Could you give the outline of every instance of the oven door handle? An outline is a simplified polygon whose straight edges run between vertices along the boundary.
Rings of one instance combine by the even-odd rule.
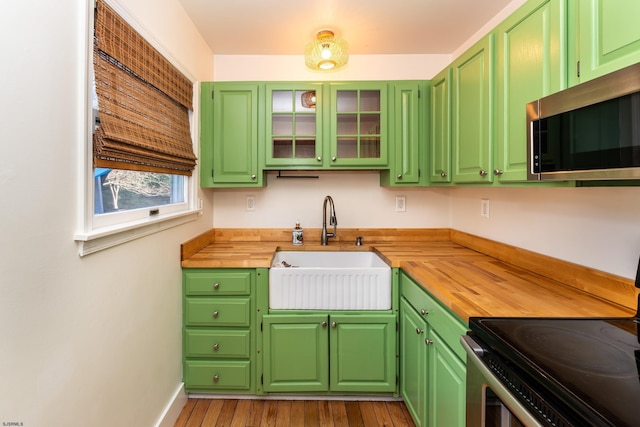
[[[476,369],[483,378],[484,388],[489,387],[502,402],[518,419],[528,427],[545,427],[536,419],[529,412],[511,393],[490,370],[481,359],[486,350],[468,335],[463,335],[460,340],[463,347],[467,353],[467,372],[470,369]]]

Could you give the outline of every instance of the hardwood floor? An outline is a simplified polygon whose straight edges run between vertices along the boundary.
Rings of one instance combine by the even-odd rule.
[[[220,426],[239,427],[259,427],[263,426],[284,427],[306,427],[310,426],[327,427],[370,427],[381,426],[390,427],[395,426],[416,427],[404,403],[400,401],[340,401],[318,400],[244,400],[222,399],[196,399],[190,398],[173,427],[216,427]]]

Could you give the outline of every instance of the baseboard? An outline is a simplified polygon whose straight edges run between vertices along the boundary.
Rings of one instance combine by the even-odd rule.
[[[155,427],[173,427],[181,412],[187,402],[188,396],[184,389],[184,383],[180,383],[178,388],[155,425]]]

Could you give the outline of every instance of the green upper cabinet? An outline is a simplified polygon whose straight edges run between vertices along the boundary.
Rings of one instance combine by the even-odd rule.
[[[324,155],[329,158],[328,167],[353,167],[382,168],[386,166],[388,161],[387,146],[387,99],[388,83],[365,82],[363,83],[329,83],[329,89],[328,110],[324,110],[329,118],[329,143]]]
[[[389,169],[381,171],[381,185],[388,186],[416,186],[425,184],[427,175],[425,170],[427,150],[426,137],[427,119],[427,101],[429,97],[429,83],[425,81],[404,81],[390,83],[390,96],[392,100],[390,108],[389,133],[391,137],[389,165]]]
[[[452,69],[448,67],[431,80],[430,111],[430,174],[430,183],[451,183],[451,83]]]
[[[265,164],[266,168],[275,167],[296,167],[315,168],[323,166],[322,139],[322,108],[315,108],[323,105],[323,84],[287,84],[267,83],[266,88],[266,108],[267,114],[266,123]]]
[[[563,34],[566,30],[564,22],[565,4],[564,0],[537,0],[528,2],[499,25],[494,32],[497,38],[496,80],[497,84],[496,115],[495,167],[492,172],[500,182],[527,181],[526,127],[526,104],[534,100],[562,89],[566,87],[565,70],[564,65],[565,51]]]
[[[640,16],[640,0],[582,0],[568,2],[569,6],[570,28],[568,40],[569,46],[569,84],[574,85],[625,67],[640,62],[640,26],[637,21]]]
[[[201,86],[201,127],[200,131],[201,141],[200,170],[202,187],[263,186],[263,174],[259,169],[258,146],[261,121],[260,94],[262,87],[256,83],[219,83],[203,82]]]
[[[490,34],[482,39],[452,63],[452,143],[453,165],[453,182],[458,183],[475,183],[492,182],[492,153],[493,133],[492,120],[493,116],[494,60],[494,35]]]

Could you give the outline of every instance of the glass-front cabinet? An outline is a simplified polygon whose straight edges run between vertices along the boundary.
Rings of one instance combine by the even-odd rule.
[[[322,166],[323,157],[322,148],[322,108],[316,108],[322,105],[322,84],[268,84],[266,90],[266,97],[270,114],[266,122],[266,140],[265,166],[270,167],[304,166],[313,167]]]
[[[371,83],[341,84],[330,84],[330,166],[383,166],[387,164],[387,84]]]

